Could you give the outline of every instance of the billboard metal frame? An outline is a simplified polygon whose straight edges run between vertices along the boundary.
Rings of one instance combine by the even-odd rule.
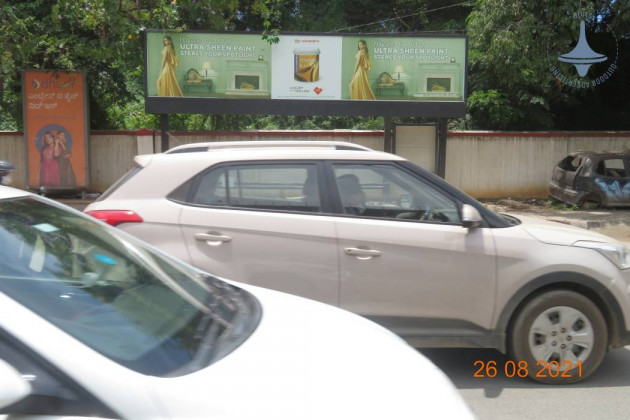
[[[437,36],[433,34],[401,33],[392,34],[376,33],[351,33],[345,34],[323,33],[287,32],[280,35],[301,36],[351,36],[387,38],[454,38],[463,39],[465,43],[465,57],[463,68],[463,89],[461,101],[399,100],[319,100],[297,99],[255,99],[184,97],[161,97],[148,95],[148,66],[147,33],[159,33],[172,32],[158,29],[147,29],[144,36],[145,90],[145,112],[153,114],[171,114],[178,113],[211,114],[279,115],[288,115],[311,116],[315,115],[330,116],[334,115],[355,116],[414,117],[439,118],[457,118],[465,116],[468,66],[468,37],[464,35],[446,34]],[[262,37],[262,33],[205,31],[184,31],[180,33],[225,34],[235,34],[258,35]]]

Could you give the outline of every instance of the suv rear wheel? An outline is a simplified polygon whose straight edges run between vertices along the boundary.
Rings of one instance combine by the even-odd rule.
[[[604,317],[594,303],[583,295],[567,290],[555,290],[538,295],[527,302],[518,313],[512,325],[509,339],[511,357],[517,362],[526,361],[528,374],[533,380],[550,384],[563,384],[581,381],[595,371],[602,361],[607,349],[608,333]]]

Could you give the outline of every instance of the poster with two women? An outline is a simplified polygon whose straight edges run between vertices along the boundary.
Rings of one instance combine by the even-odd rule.
[[[30,70],[24,72],[23,77],[25,150],[28,188],[42,192],[54,190],[83,190],[88,187],[87,142],[89,129],[87,108],[86,85],[84,74],[77,72],[66,72],[50,70],[44,71]]]
[[[465,36],[451,35],[427,35],[393,36],[385,34],[284,34],[279,36],[277,43],[270,45],[260,34],[187,31],[173,32],[147,29],[145,46],[147,98],[149,102],[155,97],[180,97],[218,99],[239,99],[337,101],[369,100],[385,102],[464,102],[467,54],[467,40]]]

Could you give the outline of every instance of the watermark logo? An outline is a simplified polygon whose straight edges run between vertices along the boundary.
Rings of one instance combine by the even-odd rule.
[[[576,88],[590,88],[598,86],[610,79],[617,68],[618,50],[617,40],[613,31],[602,21],[601,17],[591,16],[576,13],[573,17],[581,19],[578,40],[570,51],[565,44],[554,39],[548,41],[548,59],[551,72],[559,83]],[[589,43],[589,39],[596,38],[598,42],[598,47],[606,51],[596,51]],[[586,20],[592,22],[587,29]],[[556,38],[560,38],[559,33]]]
[[[582,19],[580,23],[580,31],[578,44],[576,46],[572,51],[566,54],[559,56],[557,60],[573,64],[578,72],[579,76],[583,77],[587,75],[588,70],[592,64],[602,62],[607,60],[607,57],[592,50],[586,39],[585,32],[585,23]]]

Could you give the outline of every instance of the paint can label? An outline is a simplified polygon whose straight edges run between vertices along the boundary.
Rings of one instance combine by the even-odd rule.
[[[315,49],[311,50],[294,50],[294,80],[301,82],[314,82],[319,80],[319,61],[320,49]]]

